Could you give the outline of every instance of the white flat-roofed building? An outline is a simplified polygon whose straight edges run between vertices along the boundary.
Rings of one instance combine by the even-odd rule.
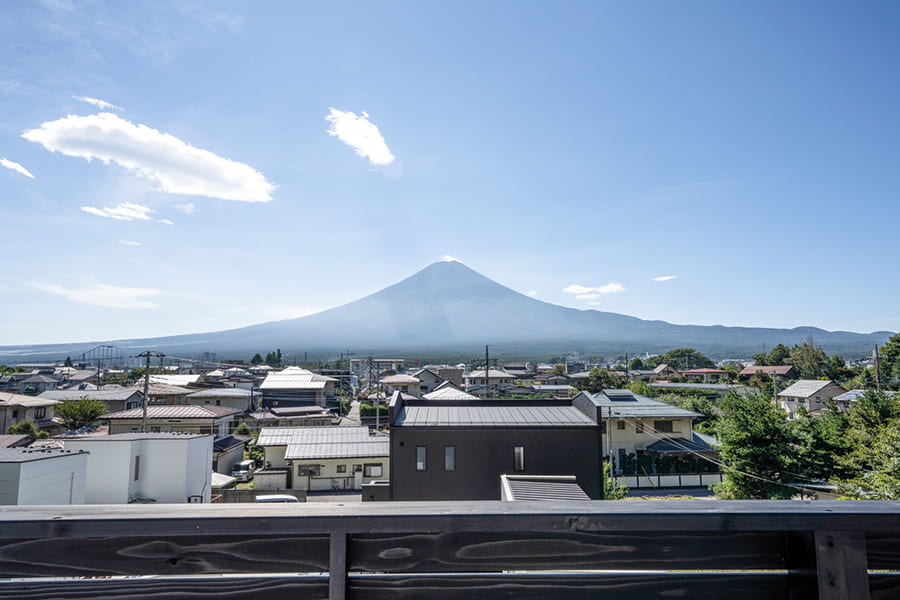
[[[85,504],[85,493],[86,469],[88,454],[81,451],[38,448],[0,448],[0,505],[52,505]]]
[[[213,455],[213,437],[209,435],[176,433],[124,433],[120,434],[63,438],[66,450],[82,450],[90,452],[87,462],[86,502],[92,504],[123,504],[131,502],[184,503],[192,502],[209,503],[211,495],[211,478]]]

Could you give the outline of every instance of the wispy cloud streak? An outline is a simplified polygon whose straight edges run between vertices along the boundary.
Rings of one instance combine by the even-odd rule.
[[[368,113],[364,112],[359,116],[352,112],[330,108],[329,113],[325,118],[332,124],[327,132],[352,148],[361,157],[368,158],[371,164],[378,166],[385,166],[394,162],[395,157],[389,149],[377,126],[370,122]]]
[[[85,96],[77,96],[73,95],[72,97],[76,100],[90,104],[102,110],[116,110],[122,112],[126,109],[105,101],[104,100]]]
[[[52,294],[63,297],[76,302],[112,308],[156,308],[157,304],[144,297],[161,294],[159,290],[148,288],[134,288],[114,286],[105,284],[94,284],[80,288],[64,287],[56,284],[36,283],[30,283],[30,287]]]
[[[34,175],[29,172],[25,167],[18,163],[7,159],[0,156],[0,166],[1,166],[19,173],[31,179],[35,179]]]

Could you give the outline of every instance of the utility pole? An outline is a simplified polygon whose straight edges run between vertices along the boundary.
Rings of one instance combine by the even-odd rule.
[[[489,355],[488,344],[485,347],[485,366],[484,370],[485,378],[485,394],[486,398],[490,399],[490,392],[489,369]]]
[[[146,434],[147,430],[148,416],[149,382],[150,360],[152,355],[160,358],[160,363],[165,354],[148,350],[143,353],[137,355],[134,357],[145,357],[146,359],[145,367],[144,386],[142,408],[142,419],[141,432]]]
[[[629,381],[629,369],[628,354],[626,350],[625,355],[625,377],[626,387]]]
[[[878,351],[878,347],[876,344],[874,351],[874,359],[876,371],[876,386],[878,390],[881,390],[880,371],[880,359]]]

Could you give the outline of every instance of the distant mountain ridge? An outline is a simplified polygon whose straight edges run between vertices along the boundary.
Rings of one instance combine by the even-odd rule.
[[[541,358],[567,351],[582,350],[595,354],[659,352],[678,347],[692,347],[714,357],[747,356],[780,343],[790,345],[802,342],[810,335],[828,352],[858,357],[871,352],[875,344],[883,344],[894,332],[882,331],[865,334],[801,327],[790,329],[681,325],[641,319],[616,313],[568,308],[534,299],[504,286],[455,261],[435,263],[397,283],[358,300],[308,316],[210,333],[102,342],[0,347],[0,362],[19,362],[40,358],[73,358],[101,343],[113,343],[128,351],[150,348],[175,356],[190,357],[202,351],[215,351],[219,357],[241,358],[280,347],[284,355],[332,358],[349,348],[358,356],[389,353],[404,356],[452,357],[477,355],[486,343],[498,357]]]

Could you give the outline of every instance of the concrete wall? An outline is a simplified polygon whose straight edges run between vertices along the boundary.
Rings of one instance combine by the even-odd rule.
[[[426,428],[396,427],[391,430],[391,449],[390,480],[393,500],[500,500],[500,474],[545,475],[575,475],[578,483],[591,498],[599,498],[601,494],[601,437],[599,427],[568,428]],[[455,446],[455,471],[444,471],[444,446]],[[427,470],[416,471],[416,446],[427,446]],[[514,446],[523,446],[525,450],[525,470],[514,471]]]
[[[0,463],[0,505],[18,505],[18,494],[20,463],[13,463]]]
[[[352,490],[361,490],[361,485],[377,480],[387,479],[389,475],[389,457],[369,457],[367,458],[317,459],[301,461],[292,461],[292,474],[290,488],[309,491]],[[365,465],[381,465],[381,473],[365,476]],[[319,475],[300,474],[306,466],[319,466]],[[361,470],[362,475],[356,475],[356,466]],[[338,472],[340,467],[344,467],[344,472]]]
[[[243,452],[244,446],[241,444],[222,453],[221,452],[216,460],[216,472],[230,476],[233,466],[242,460],[243,460]]]
[[[89,504],[122,504],[127,503],[132,488],[137,486],[133,481],[133,461],[132,441],[96,441],[71,439],[65,441],[66,450],[85,450],[90,452],[87,461],[85,502]]]

